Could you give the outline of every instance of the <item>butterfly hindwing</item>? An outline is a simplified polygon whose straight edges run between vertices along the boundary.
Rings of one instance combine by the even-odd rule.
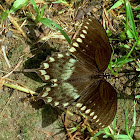
[[[95,86],[91,85],[86,92],[78,101],[75,106],[83,113],[87,116],[88,116],[90,121],[94,123],[96,127],[100,128],[101,127],[105,127],[109,125],[113,120],[115,116],[117,108],[117,96],[116,92],[110,84],[104,80],[101,80],[99,84]]]
[[[53,55],[47,58],[47,60],[42,63],[40,68],[37,72],[40,76],[45,82],[51,82],[51,87],[46,87],[40,95],[39,98],[43,99],[46,103],[49,103],[53,105],[53,106],[66,107],[72,103],[76,100],[82,95],[83,95],[86,89],[92,84],[92,85],[96,85],[99,81],[100,80],[95,80],[91,79],[93,72],[84,67],[82,63],[79,63],[79,61],[67,53],[54,53]],[[97,69],[95,69],[95,76],[97,73]]]

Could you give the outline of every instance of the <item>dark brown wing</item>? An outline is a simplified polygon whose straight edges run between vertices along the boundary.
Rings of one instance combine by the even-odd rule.
[[[101,24],[95,19],[91,18],[90,18],[86,20],[85,20],[79,32],[79,33],[73,41],[69,50],[79,61],[81,60],[86,62],[90,69],[91,68],[95,66],[96,66],[100,72],[103,72],[107,67],[109,63],[111,56],[111,48],[109,42],[109,40],[105,31]]]
[[[66,107],[72,103],[76,100],[81,97],[82,94],[84,94],[84,90],[88,88],[91,84],[93,85],[97,85],[99,82],[99,80],[92,79],[93,72],[84,67],[82,63],[79,63],[79,61],[67,53],[55,53],[50,57],[48,57],[46,61],[42,63],[41,67],[40,68],[37,72],[40,76],[45,82],[51,82],[51,86],[49,87],[44,88],[44,90],[39,96],[39,98],[44,100],[47,103],[49,103],[53,105],[53,106],[64,107],[62,108]],[[99,74],[98,73],[98,71],[95,67],[94,74],[95,75]]]
[[[87,116],[88,116],[91,121],[97,128],[105,127],[109,125],[113,120],[116,114],[117,108],[117,94],[113,87],[106,81],[104,80],[102,80],[99,84],[95,86],[96,85],[91,85],[85,92],[84,96],[81,97],[78,101],[75,106],[83,113]]]
[[[72,102],[77,101],[76,106],[82,112],[86,114],[90,119],[98,128],[107,126],[111,123],[114,118],[116,113],[117,103],[117,97],[116,92],[110,84],[101,78],[99,78],[100,73],[102,73],[107,67],[109,63],[111,55],[111,50],[108,38],[103,28],[97,20],[90,18],[84,22],[78,36],[76,38],[73,42],[69,50],[73,56],[68,53],[56,53],[50,57],[48,57],[46,61],[42,63],[41,68],[37,72],[45,82],[51,82],[51,86],[45,88],[43,92],[40,94],[39,98],[43,99],[46,103],[50,103],[54,106],[63,107],[67,107],[72,104],[75,104]]]

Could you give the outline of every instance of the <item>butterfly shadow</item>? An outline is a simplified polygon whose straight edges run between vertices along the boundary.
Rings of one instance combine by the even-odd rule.
[[[24,64],[23,66],[23,70],[24,75],[34,80],[41,82],[41,81],[38,77],[36,73],[35,74],[34,69],[38,69],[39,68],[42,61],[45,61],[47,56],[51,55],[51,51],[52,52],[58,51],[54,48],[50,47],[50,45],[46,42],[39,42],[37,41],[41,38],[40,37],[39,35],[43,34],[43,29],[40,27],[36,26],[34,22],[30,19],[28,20],[29,24],[25,26],[25,31],[29,33],[27,35],[29,39],[27,42],[27,43],[30,47],[30,51],[33,57],[29,58]],[[34,71],[32,72],[24,72],[24,70],[26,70],[27,69],[31,69]]]
[[[26,32],[28,32],[28,38],[31,40],[26,42],[30,45],[30,51],[33,57],[30,58],[26,61],[25,62],[23,66],[23,71],[21,71],[25,76],[37,82],[42,83],[43,83],[42,79],[35,73],[35,70],[39,68],[42,61],[45,61],[47,56],[51,55],[51,53],[57,51],[55,48],[51,48],[49,44],[47,42],[43,43],[41,42],[37,42],[39,39],[39,35],[37,35],[37,31],[40,34],[44,33],[43,32],[42,28],[36,26],[32,20],[30,18],[29,23],[25,28]],[[57,120],[60,113],[61,112],[60,109],[53,108],[51,105],[47,104],[45,104],[43,100],[32,100],[32,98],[29,99],[32,106],[34,108],[37,110],[42,109],[42,126],[43,128],[48,126],[52,124],[53,122]],[[47,84],[37,88],[35,92],[40,93]],[[31,71],[28,71],[29,70]]]
[[[43,100],[38,100],[36,101],[32,101],[30,102],[33,108],[37,109],[37,110],[41,109],[42,111],[42,128],[44,128],[52,124],[57,120],[59,116],[62,112],[60,109],[55,108],[48,104],[45,104]]]

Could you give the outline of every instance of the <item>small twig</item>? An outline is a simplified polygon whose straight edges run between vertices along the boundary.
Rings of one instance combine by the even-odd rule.
[[[24,56],[21,56],[17,64],[14,69],[9,72],[9,73],[2,77],[3,79],[7,77],[13,73],[20,65],[22,62],[21,58]]]
[[[11,68],[11,66],[5,52],[5,45],[4,47],[2,44],[1,49],[3,53],[4,58],[9,68]]]
[[[4,85],[11,88],[18,90],[23,92],[28,93],[32,95],[38,95],[38,93],[36,93],[36,92],[29,89],[25,87],[23,87],[16,85],[5,83],[2,84]]]

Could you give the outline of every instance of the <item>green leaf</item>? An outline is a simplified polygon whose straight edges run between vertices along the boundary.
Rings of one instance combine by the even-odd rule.
[[[140,18],[140,15],[137,15],[136,18]]]
[[[128,39],[133,39],[134,37],[132,30],[129,28],[126,30],[126,33],[128,37]]]
[[[137,40],[137,47],[140,47],[140,35]]]
[[[38,15],[40,14],[39,10],[34,0],[30,0],[35,10]]]
[[[123,4],[123,0],[120,0],[116,2],[107,12],[109,12],[109,11],[118,7]]]
[[[128,121],[128,115],[127,117],[128,113],[128,108],[125,113],[125,129],[128,136],[129,134]]]
[[[140,5],[139,5],[133,10],[135,11],[140,10]]]
[[[134,97],[139,99],[140,97],[140,95],[137,95]]]
[[[105,131],[99,131],[99,132],[94,135],[94,136],[89,139],[92,140],[93,140],[98,136],[105,133],[103,132]]]
[[[63,0],[59,0],[55,2],[52,3],[57,3],[68,4],[67,1]]]
[[[125,32],[121,32],[120,37],[120,38],[123,42],[126,38]]]
[[[136,121],[136,113],[135,104],[135,100],[134,102],[134,109],[133,120],[133,124],[130,130],[130,137],[133,137],[135,129]]]
[[[4,11],[6,12],[2,12],[1,19],[1,25],[3,21],[3,20],[7,19],[9,12],[9,10]]]
[[[43,25],[53,28],[57,28],[59,31],[60,29],[60,31],[64,36],[70,45],[71,41],[70,38],[68,36],[60,26],[49,19],[45,18],[40,18],[40,20],[39,21],[43,23],[41,24],[45,24]]]
[[[113,128],[113,135],[116,135],[116,117],[115,117],[112,124]]]
[[[121,135],[115,135],[114,137],[118,139],[126,140],[130,140],[128,136],[123,134],[119,134]]]
[[[103,129],[106,135],[110,136],[111,134],[108,127],[107,127]]]
[[[41,10],[40,17],[41,19],[43,16],[46,5],[44,5]]]
[[[129,49],[130,49],[130,45],[129,47],[126,43],[125,45],[123,45],[124,48]]]
[[[112,34],[112,32],[110,30],[106,30],[106,32],[109,38]]]
[[[126,13],[126,17],[127,15],[130,22],[133,33],[133,36],[137,41],[138,35],[135,24],[133,15],[130,3],[129,2],[125,0],[126,2],[125,3]]]
[[[28,0],[16,0],[13,5],[9,12],[9,14],[16,11],[25,6],[28,4]]]
[[[112,62],[112,67],[118,67],[123,64],[124,65],[129,62],[133,61],[133,58],[127,58],[127,60],[125,55],[124,57],[122,57],[118,59],[117,58],[113,64]]]

